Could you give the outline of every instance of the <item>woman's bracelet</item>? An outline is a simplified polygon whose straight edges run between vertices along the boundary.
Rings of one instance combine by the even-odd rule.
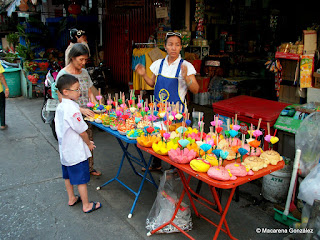
[[[188,88],[192,83],[193,81],[191,77],[191,81],[190,79],[189,83],[186,84]]]

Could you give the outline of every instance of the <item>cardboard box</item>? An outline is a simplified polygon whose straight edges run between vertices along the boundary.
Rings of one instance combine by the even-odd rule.
[[[304,54],[312,54],[316,51],[317,47],[317,34],[316,30],[303,30],[304,38]]]
[[[320,73],[314,72],[313,74],[314,80],[314,84],[313,84],[315,88],[320,88]]]
[[[196,79],[199,85],[199,93],[203,93],[208,91],[208,87],[210,82],[210,78],[208,77],[207,77],[196,76]]]
[[[293,86],[281,85],[279,95],[279,102],[283,102],[292,104],[299,103],[300,103],[300,96],[299,98],[296,94],[297,87],[295,86]]]
[[[320,102],[320,89],[318,88],[308,88],[307,91],[307,101],[308,103],[313,102]]]

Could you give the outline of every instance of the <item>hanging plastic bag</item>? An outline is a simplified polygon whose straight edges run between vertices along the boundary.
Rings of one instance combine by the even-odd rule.
[[[169,221],[172,217],[174,213],[177,204],[181,195],[183,187],[182,183],[176,170],[166,170],[161,178],[160,183],[158,190],[156,199],[152,207],[146,220],[146,227],[150,232],[165,223]],[[188,205],[182,202],[174,221],[173,222],[178,226],[185,231],[188,231],[192,229],[192,224],[191,211]],[[180,231],[173,226],[169,224],[163,228],[155,233],[169,233],[178,232]]]
[[[320,153],[320,112],[314,112],[305,118],[301,123],[299,128],[296,133],[295,140],[295,145],[296,149],[301,149],[301,156],[299,170],[298,174],[303,177],[307,176],[312,169],[319,163]]]
[[[316,164],[318,165],[311,170],[311,171],[300,184],[298,198],[304,201],[311,206],[312,206],[315,199],[316,199],[320,200],[320,184],[319,186],[320,178],[320,164]]]

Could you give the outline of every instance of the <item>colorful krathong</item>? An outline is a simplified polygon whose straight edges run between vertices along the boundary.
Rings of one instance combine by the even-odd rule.
[[[231,181],[247,175],[251,175],[270,164],[275,165],[283,158],[271,148],[279,141],[275,131],[271,136],[269,125],[266,135],[260,129],[261,118],[256,129],[251,125],[247,135],[242,132],[236,116],[225,123],[220,119],[219,115],[215,115],[213,119],[210,123],[209,132],[204,132],[204,115],[200,120],[200,114],[196,129],[191,127],[190,115],[187,108],[178,103],[169,103],[165,101],[155,103],[153,97],[143,100],[141,96],[135,97],[132,91],[128,99],[126,99],[125,94],[120,92],[113,97],[109,93],[107,101],[103,101],[103,97],[99,94],[96,98],[97,102],[89,102],[87,107],[96,112],[94,118],[86,118],[85,120],[97,122],[116,131],[130,139],[136,139],[138,144],[144,147],[151,148],[159,155],[167,155],[174,162],[180,164],[189,164],[192,169],[197,172],[207,173],[209,177],[221,181]],[[263,152],[261,144],[264,140],[269,143],[269,151]],[[101,102],[106,102],[106,106]]]

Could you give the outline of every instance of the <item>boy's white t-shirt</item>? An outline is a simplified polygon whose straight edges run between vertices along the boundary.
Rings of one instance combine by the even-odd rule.
[[[179,63],[181,59],[181,55],[172,63],[169,66],[168,61],[168,55],[167,55],[163,64],[161,75],[166,76],[164,77],[174,78],[176,74]],[[188,88],[184,79],[181,74],[181,70],[178,77],[179,85],[178,92],[181,98],[181,101],[184,102],[187,92]],[[153,74],[157,76],[158,75],[162,59],[157,60],[151,64],[150,69],[153,73]],[[189,62],[185,60],[184,60],[182,64],[186,65],[188,70],[187,72],[187,76],[194,75],[196,74],[196,71],[193,65]]]
[[[72,166],[86,160],[91,157],[91,153],[87,145],[79,135],[87,130],[88,126],[83,119],[80,110],[79,105],[75,102],[69,99],[62,98],[62,102],[58,104],[56,111],[55,118],[55,128],[59,144],[59,148],[60,158],[61,164],[65,166]]]
[[[88,95],[89,90],[93,85],[93,83],[89,74],[86,69],[83,68],[80,74],[71,74],[66,71],[65,68],[61,70],[60,70],[57,76],[56,80],[56,84],[57,84],[60,77],[65,74],[69,74],[72,75],[78,79],[80,84],[80,96],[78,100],[76,101],[80,106],[81,107],[87,107],[87,103],[89,102],[89,93]]]

